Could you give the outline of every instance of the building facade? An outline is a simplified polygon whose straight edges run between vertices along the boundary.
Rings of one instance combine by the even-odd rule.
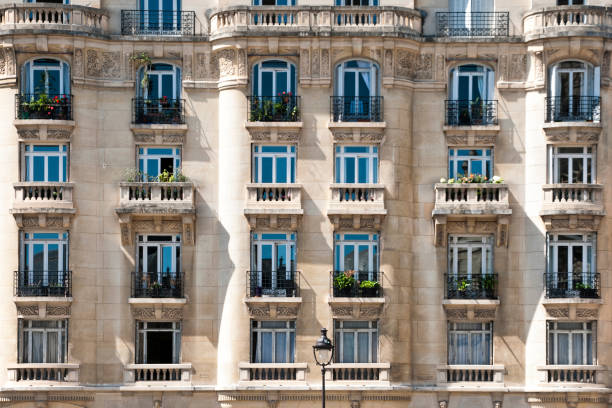
[[[327,405],[333,408],[562,408],[611,408],[612,323],[607,204],[612,167],[608,165],[611,101],[612,7],[604,0],[185,0],[68,0],[45,3],[34,1],[0,4],[0,150],[6,171],[0,174],[0,258],[5,269],[0,278],[0,407],[156,407],[289,408],[321,405],[321,373],[311,349],[324,326],[336,348],[326,375]]]

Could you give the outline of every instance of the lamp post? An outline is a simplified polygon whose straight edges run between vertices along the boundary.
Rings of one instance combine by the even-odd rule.
[[[322,408],[325,408],[325,378],[326,366],[330,364],[332,360],[333,356],[334,347],[331,341],[327,336],[327,329],[322,327],[321,332],[321,337],[317,341],[313,347],[313,352],[315,359],[317,365],[321,366],[322,380]]]

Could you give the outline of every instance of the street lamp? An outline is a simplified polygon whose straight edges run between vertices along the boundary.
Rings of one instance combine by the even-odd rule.
[[[322,408],[325,408],[325,376],[326,366],[330,364],[332,360],[333,356],[334,347],[331,341],[327,336],[327,329],[322,327],[321,332],[321,337],[317,341],[313,347],[313,352],[315,359],[317,365],[321,366],[322,380]]]

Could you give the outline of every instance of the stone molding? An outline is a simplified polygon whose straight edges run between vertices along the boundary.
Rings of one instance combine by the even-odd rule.
[[[500,131],[500,125],[480,126],[450,126],[444,125],[443,129],[448,147],[449,146],[494,146],[498,135]]]
[[[386,126],[386,122],[329,122],[328,127],[331,132],[333,141],[336,143],[352,143],[381,144],[384,140]]]
[[[301,199],[302,189],[302,185],[295,183],[250,183],[246,186],[247,194],[246,207],[243,212],[247,218],[251,229],[271,230],[282,229],[296,230],[304,212]]]
[[[333,183],[330,185],[331,195],[328,206],[327,214],[334,227],[334,231],[351,230],[378,230],[387,212],[385,208],[384,192],[385,188],[385,184],[357,184]]]
[[[595,232],[599,230],[599,227],[602,216],[590,214],[584,215],[573,214],[561,215],[555,215],[545,214],[540,216],[543,220],[546,231],[551,232],[565,232],[569,231],[578,232]]]
[[[187,124],[131,124],[130,128],[133,134],[134,140],[137,145],[185,145],[185,139],[188,128]]]
[[[262,401],[321,401],[321,392],[305,391],[261,391],[233,392],[217,392],[217,398],[218,402],[227,403],[235,402]],[[326,400],[332,401],[411,401],[412,397],[411,393],[392,391],[379,391],[371,390],[365,391],[357,390],[353,390],[349,393],[339,393],[333,390],[326,391]]]
[[[261,318],[285,320],[293,318],[297,318],[302,301],[302,297],[250,297],[243,300],[246,305],[250,317],[255,318]]]
[[[603,303],[602,299],[561,298],[560,298],[556,298],[552,299],[544,299],[542,303],[546,311],[547,316],[551,318],[560,320],[587,321],[597,320],[599,316],[599,310]]]
[[[342,298],[329,296],[327,301],[330,307],[331,313],[333,318],[358,319],[377,319],[382,317],[384,313],[384,308],[386,301],[384,297],[376,298]]]
[[[18,140],[23,142],[30,143],[42,141],[59,142],[70,142],[76,123],[74,120],[35,119],[34,119],[15,119],[13,123],[17,130],[18,136]]]
[[[187,302],[187,298],[129,298],[128,301],[131,307],[132,316],[137,320],[154,321],[158,320],[171,321],[179,321],[183,319],[183,310]]]
[[[446,247],[448,239],[448,234],[494,234],[496,237],[496,247],[507,247],[509,239],[509,227],[510,217],[499,216],[493,221],[487,220],[486,216],[481,219],[474,217],[452,221],[454,217],[442,216],[434,216],[434,245],[437,247]]]
[[[547,143],[557,145],[562,145],[566,144],[573,145],[577,143],[582,143],[588,145],[593,145],[598,143],[602,130],[602,124],[599,122],[547,122],[542,125]]]
[[[494,321],[496,317],[496,313],[500,303],[498,299],[491,300],[485,299],[444,299],[442,304],[449,321]]]
[[[299,142],[303,126],[303,122],[253,122],[247,121],[245,123],[245,127],[249,133],[252,143],[293,143],[297,144]]]
[[[28,213],[22,213],[21,210],[10,210],[14,217],[18,227],[23,230],[30,230],[43,228],[52,229],[70,229],[71,221],[76,211],[76,210],[69,212],[57,211],[52,208],[45,208],[43,213],[40,209],[34,208],[32,209],[27,209]]]

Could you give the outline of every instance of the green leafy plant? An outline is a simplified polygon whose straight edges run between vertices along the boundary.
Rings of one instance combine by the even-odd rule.
[[[587,283],[580,282],[576,282],[574,285],[574,288],[577,289],[583,290],[586,289],[592,289],[592,286]]]
[[[362,289],[371,289],[378,288],[380,285],[378,281],[374,281],[366,280],[360,282],[359,287]]]
[[[149,83],[148,71],[152,63],[152,60],[146,52],[142,52],[138,54],[133,54],[130,58],[131,62],[135,63],[137,69],[144,66],[143,73],[143,77],[141,80],[141,85],[143,89],[147,88]]]
[[[482,279],[482,287],[487,291],[492,291],[495,289],[497,282],[497,278],[493,275],[485,275]]]
[[[334,278],[334,287],[339,290],[344,290],[352,288],[355,284],[354,271],[350,270],[349,271],[345,271]]]
[[[182,173],[181,169],[177,169],[172,173],[171,173],[166,170],[163,171],[156,177],[155,181],[160,182],[166,183],[179,182],[185,182],[187,181],[187,177]]]
[[[440,183],[453,184],[466,184],[479,183],[500,184],[504,182],[502,178],[498,176],[494,176],[489,179],[489,178],[483,175],[477,174],[471,174],[467,176],[461,174],[456,178],[451,178],[447,179],[443,177],[440,179]]]
[[[457,289],[460,292],[466,292],[471,286],[471,281],[467,279],[462,279],[459,283]]]
[[[138,182],[142,181],[143,174],[138,169],[134,168],[126,168],[128,169],[124,169],[122,176],[122,180],[126,182]]]

